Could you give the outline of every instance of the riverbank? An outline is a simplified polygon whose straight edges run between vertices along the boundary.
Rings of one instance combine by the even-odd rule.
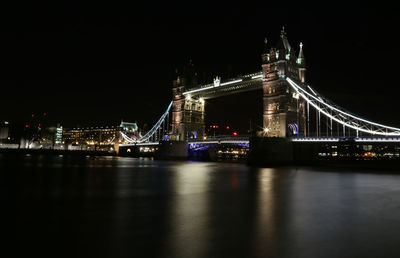
[[[48,155],[75,155],[88,156],[86,155],[93,156],[116,156],[115,152],[104,151],[82,150],[64,150],[44,149],[0,149],[0,153],[7,154],[27,154]]]

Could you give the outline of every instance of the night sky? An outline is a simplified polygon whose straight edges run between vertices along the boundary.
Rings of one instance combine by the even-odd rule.
[[[318,4],[299,1],[292,3],[281,1],[239,4],[232,2],[209,3],[202,1],[174,4],[167,1],[157,3],[148,1],[140,4],[135,1],[66,1],[63,6],[39,6],[35,3],[24,7],[21,19],[14,23],[15,18],[3,24],[1,38],[3,42],[0,78],[1,88],[0,119],[23,123],[34,113],[47,112],[48,123],[61,122],[64,126],[91,125],[115,125],[122,119],[126,121],[137,121],[141,127],[144,123],[153,123],[163,112],[172,98],[171,89],[175,69],[182,70],[183,65],[192,59],[198,73],[200,82],[210,83],[212,78],[218,75],[223,79],[261,70],[261,54],[264,48],[263,39],[267,36],[269,47],[275,46],[283,25],[291,45],[298,50],[299,41],[303,41],[307,67],[307,82],[321,93],[345,108],[366,118],[389,125],[400,126],[400,118],[397,111],[399,94],[397,79],[399,54],[398,26],[395,19],[395,7],[383,2],[373,3],[350,1],[322,1]],[[207,123],[231,124],[244,130],[250,118],[257,124],[261,123],[261,93],[254,92],[209,101],[206,107]]]

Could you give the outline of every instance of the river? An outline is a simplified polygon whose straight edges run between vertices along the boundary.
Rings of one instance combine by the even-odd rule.
[[[304,167],[255,168],[239,163],[198,162],[184,161],[160,161],[122,157],[89,157],[30,155],[10,155],[0,154],[0,170],[3,183],[2,198],[7,200],[3,213],[11,215],[8,219],[16,255],[23,257],[242,257],[400,257],[400,174],[391,171]]]

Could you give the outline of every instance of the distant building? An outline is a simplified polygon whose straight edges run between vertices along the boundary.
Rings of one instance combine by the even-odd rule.
[[[129,137],[133,139],[136,139],[140,138],[140,134],[138,130],[138,127],[136,123],[122,122],[121,123],[119,127],[120,127],[120,131],[122,132]]]
[[[58,127],[57,125],[55,136],[55,144],[61,144],[62,142],[63,131],[63,127],[59,125]]]
[[[136,123],[124,122],[122,121],[119,127],[124,131],[129,132],[136,132],[138,129],[138,127]]]
[[[9,136],[10,130],[9,122],[7,121],[2,121],[0,125],[0,139],[1,141],[8,140],[9,140]]]
[[[62,131],[62,142],[66,144],[81,145],[81,144],[92,145],[110,145],[116,142],[122,142],[121,140],[120,133],[121,131],[130,136],[130,137],[138,135],[138,128],[136,123],[121,122],[119,126],[92,127],[77,128],[73,128],[68,130]],[[57,132],[56,134],[56,142],[57,140]]]

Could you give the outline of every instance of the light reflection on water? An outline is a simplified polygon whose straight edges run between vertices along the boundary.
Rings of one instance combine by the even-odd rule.
[[[228,163],[153,161],[155,160],[117,157],[25,156],[12,156],[0,155],[0,170],[7,187],[2,189],[3,195],[11,199],[17,209],[15,234],[21,255],[26,256],[38,253],[60,256],[137,257],[383,257],[396,257],[400,235],[400,176],[396,174],[374,173],[362,173],[353,169],[347,170],[285,167],[277,168],[252,168],[242,164]]]

